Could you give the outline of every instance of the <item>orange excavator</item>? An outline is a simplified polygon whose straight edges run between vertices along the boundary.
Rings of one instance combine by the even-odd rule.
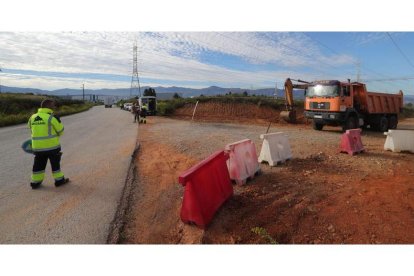
[[[289,123],[295,123],[296,121],[296,112],[293,99],[293,88],[302,89],[306,89],[308,86],[309,82],[304,81],[299,79],[298,80],[287,78],[284,85],[285,95],[285,103],[286,111],[282,111],[279,116],[284,120]],[[292,81],[293,80],[303,84],[293,84]]]

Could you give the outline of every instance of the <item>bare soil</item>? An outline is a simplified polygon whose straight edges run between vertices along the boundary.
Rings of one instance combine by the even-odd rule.
[[[265,133],[269,122],[259,116],[253,117],[233,116],[233,123],[224,123],[232,113],[220,112],[221,107],[217,107],[213,115],[200,116],[191,122],[192,109],[177,111],[178,120],[149,116],[146,125],[140,125],[138,138],[142,148],[136,159],[138,183],[134,191],[134,200],[123,237],[123,243],[154,244],[206,243],[217,244],[259,244],[274,241],[284,244],[410,244],[414,243],[414,154],[383,151],[385,136],[381,133],[364,131],[361,137],[367,152],[352,156],[338,151],[341,132],[339,128],[327,128],[320,132],[312,129],[310,125],[305,123],[293,125],[280,122],[272,123],[269,132],[282,131],[288,134],[294,158],[281,166],[270,167],[266,164],[260,164],[262,173],[243,185],[234,185],[234,196],[225,203],[205,230],[182,223],[179,214],[184,190],[178,182],[178,175],[227,144],[247,138],[254,142],[259,153],[261,146],[260,134]],[[256,234],[251,230],[257,226],[270,236]],[[414,126],[414,119],[403,121],[404,126]],[[256,110],[245,107],[242,113],[254,114]]]

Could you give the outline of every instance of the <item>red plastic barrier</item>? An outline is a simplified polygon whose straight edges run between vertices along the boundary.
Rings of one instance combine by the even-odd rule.
[[[257,173],[259,169],[259,165],[255,146],[253,142],[249,139],[245,139],[231,144],[226,145],[225,152],[229,154],[229,160],[227,160],[227,165],[231,179],[236,181],[237,184],[244,184],[249,177],[253,177]]]
[[[186,223],[194,223],[201,228],[205,228],[211,220],[216,212],[225,201],[233,195],[233,190],[226,163],[228,157],[223,150],[215,153],[191,168],[184,172],[179,177],[179,181],[185,188],[181,211],[181,220]]]
[[[359,129],[351,129],[346,131],[346,133],[342,134],[341,138],[340,151],[341,152],[345,152],[351,155],[353,155],[356,153],[362,152],[365,150],[363,146],[360,133],[361,133],[361,129],[357,128]]]

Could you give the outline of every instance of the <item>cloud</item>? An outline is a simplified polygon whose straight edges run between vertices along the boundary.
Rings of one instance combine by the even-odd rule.
[[[328,56],[322,53],[318,46],[307,37],[299,33],[289,33],[235,32],[229,33],[217,32],[191,33],[183,32],[181,33],[160,33],[155,37],[156,41],[152,41],[145,50],[155,49],[159,52],[166,54],[176,51],[188,58],[197,59],[200,53],[210,51],[239,57],[254,64],[270,64],[289,67],[312,66],[321,59],[330,60],[332,64],[342,65],[354,62],[353,57],[346,55],[340,55],[340,59],[335,56]],[[143,40],[148,43],[149,39],[144,35]],[[155,36],[150,36],[152,40]]]
[[[194,88],[207,87],[206,82],[210,85],[216,85],[224,87],[235,87],[248,88],[253,87],[258,88],[269,87],[273,87],[277,81],[280,87],[286,78],[286,77],[299,78],[307,80],[322,79],[326,77],[333,79],[343,79],[340,75],[332,74],[328,76],[315,73],[299,73],[292,71],[266,71],[248,72],[233,70],[220,71],[216,70],[210,71],[211,67],[206,67],[200,76],[194,75],[194,77],[177,81],[177,76],[182,76],[182,74],[190,74],[192,72],[185,70],[176,76],[169,70],[165,68],[165,72],[154,72],[155,79],[149,72],[149,78],[145,81],[141,81],[141,86],[165,86],[165,83]],[[79,78],[56,76],[48,76],[46,75],[40,76],[33,74],[5,73],[0,76],[2,85],[6,86],[38,88],[49,90],[54,90],[64,88],[68,88],[79,89],[83,82],[88,89],[111,88],[129,88],[130,82],[100,79],[95,77],[93,78]]]
[[[290,74],[313,76],[330,74],[332,67],[338,71],[355,61],[350,55],[327,55],[312,41],[301,33],[224,32],[141,32],[137,33],[127,32],[103,32],[15,33],[1,32],[0,37],[0,59],[4,68],[47,72],[111,74],[129,76],[132,72],[132,48],[135,38],[138,44],[138,67],[141,79],[154,81],[195,82],[215,83],[223,85],[260,85],[291,76]],[[47,82],[53,79],[53,85],[78,85],[80,79],[42,77],[33,74],[29,77],[37,84],[53,86]],[[239,59],[245,68],[231,68],[226,63],[206,61],[202,56],[218,54]],[[129,82],[120,83],[94,79],[94,85],[121,85],[128,88]],[[306,68],[316,68],[314,75],[304,73]],[[15,82],[20,78],[14,78]],[[41,82],[42,78],[47,81]]]
[[[83,79],[81,80],[77,78],[64,78],[60,77],[40,76],[28,74],[10,74],[6,73],[0,75],[1,81],[2,86],[18,87],[27,88],[38,88],[48,90],[53,90],[65,88],[80,89],[82,82],[89,89],[112,88],[129,88],[126,86],[121,82],[100,80],[98,79]]]

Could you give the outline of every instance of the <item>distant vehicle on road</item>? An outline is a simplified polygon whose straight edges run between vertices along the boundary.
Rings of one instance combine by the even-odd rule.
[[[148,109],[147,110],[147,115],[156,115],[156,111],[157,101],[155,96],[143,96],[139,98],[139,104],[142,109],[143,104],[144,105],[146,105]]]
[[[124,103],[123,109],[129,111],[133,110],[132,109],[132,105],[134,104],[130,103]]]
[[[114,103],[114,98],[109,96],[104,98],[104,102],[105,108],[112,108],[112,106]]]

